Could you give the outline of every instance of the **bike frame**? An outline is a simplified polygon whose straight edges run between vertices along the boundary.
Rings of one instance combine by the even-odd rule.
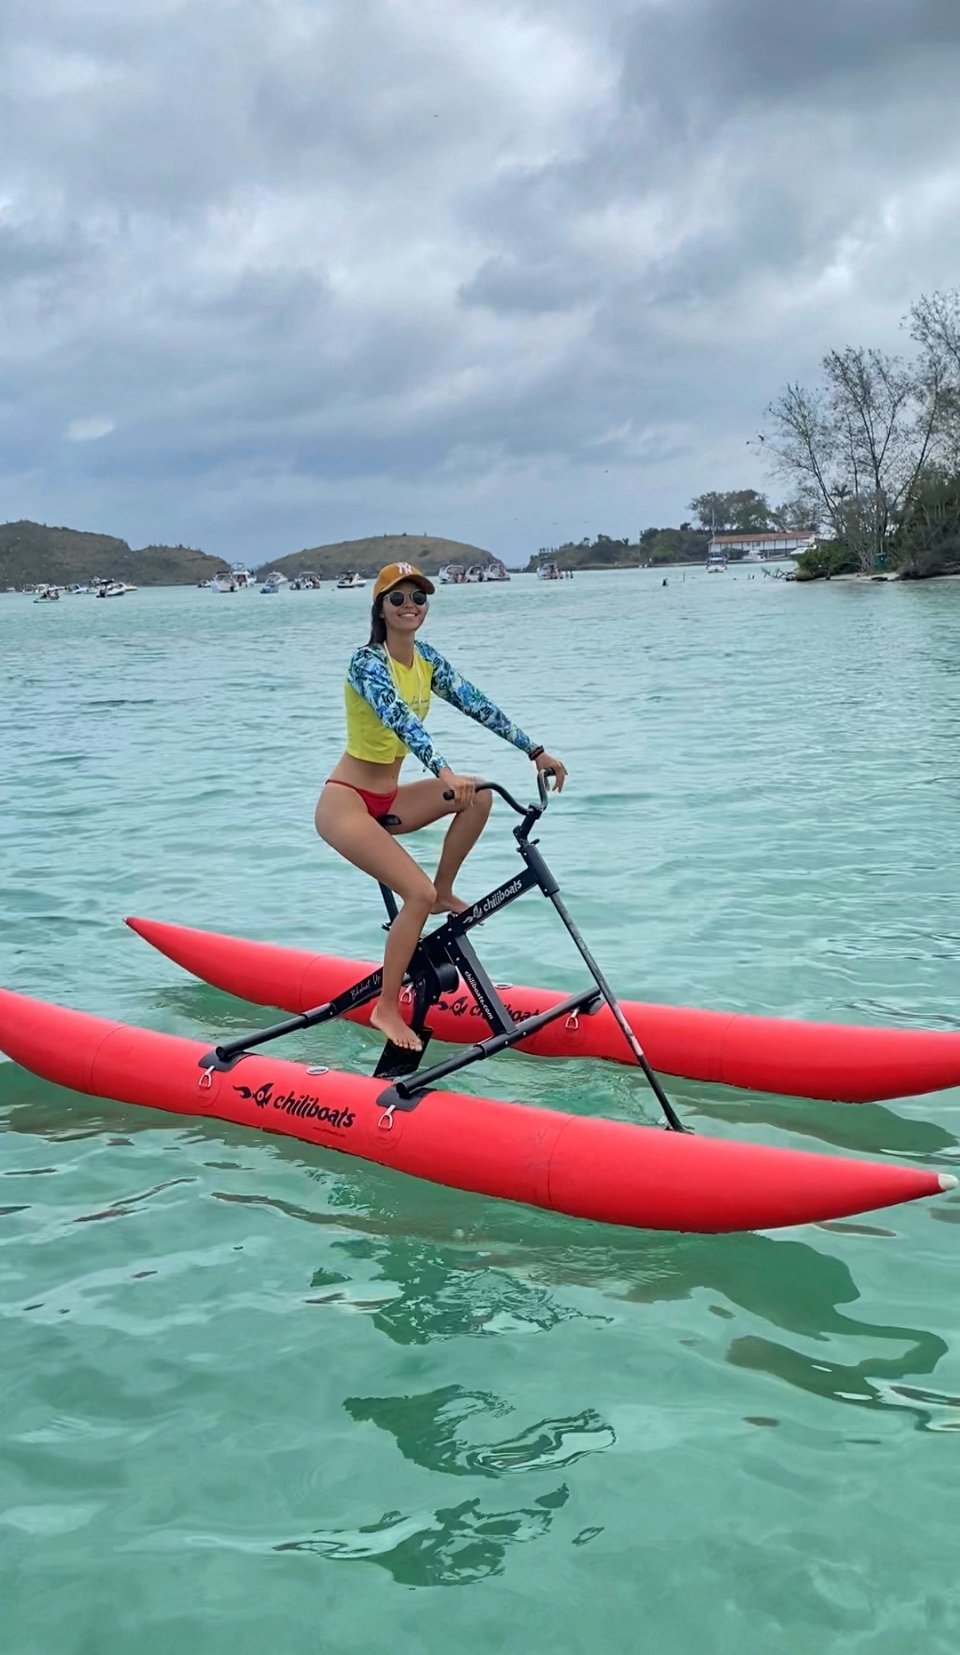
[[[560,897],[560,886],[529,833],[542,817],[550,800],[543,772],[538,772],[539,800],[524,807],[499,783],[481,783],[477,788],[496,792],[523,820],[512,831],[525,866],[522,871],[420,939],[405,977],[413,997],[412,1027],[422,1042],[420,1051],[410,1051],[386,1042],[373,1074],[392,1083],[380,1098],[387,1112],[411,1110],[435,1082],[497,1052],[514,1046],[551,1023],[574,1014],[592,1014],[606,1002],[673,1130],[686,1131],[665,1094],[619,1004]],[[551,901],[591,973],[591,985],[546,1011],[515,1021],[468,939],[468,932],[535,887]],[[383,970],[379,968],[328,1002],[270,1027],[219,1044],[199,1061],[204,1069],[229,1070],[254,1049],[290,1033],[317,1026],[345,1014],[380,996]],[[462,979],[470,990],[492,1033],[446,1060],[421,1068],[431,1034],[426,1020],[442,994],[454,991]],[[398,911],[394,892],[381,883],[389,927]]]

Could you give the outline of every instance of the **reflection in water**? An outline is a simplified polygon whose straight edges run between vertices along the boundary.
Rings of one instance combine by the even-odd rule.
[[[497,1477],[503,1474],[572,1466],[587,1455],[614,1446],[615,1433],[592,1408],[574,1416],[545,1420],[511,1437],[478,1445],[463,1441],[468,1420],[480,1424],[513,1411],[509,1405],[490,1392],[466,1392],[458,1386],[448,1386],[421,1395],[345,1399],[344,1407],[353,1420],[372,1422],[393,1435],[403,1456],[427,1469],[449,1474]]]
[[[782,1341],[734,1330],[725,1358],[734,1366],[761,1371],[807,1393],[865,1406],[909,1408],[922,1428],[945,1428],[937,1409],[950,1411],[954,1399],[936,1392],[912,1392],[905,1381],[932,1373],[949,1348],[942,1337],[921,1329],[859,1320],[838,1308],[855,1303],[861,1294],[847,1263],[800,1240],[754,1235],[703,1237],[630,1234],[552,1218],[538,1218],[539,1238],[529,1238],[529,1214],[486,1206],[489,1229],[460,1242],[448,1236],[411,1235],[402,1221],[383,1215],[312,1215],[312,1222],[337,1223],[366,1232],[333,1242],[337,1253],[355,1265],[363,1259],[377,1267],[379,1292],[370,1297],[370,1318],[395,1344],[416,1345],[455,1335],[546,1332],[569,1320],[586,1319],[602,1327],[612,1318],[570,1303],[553,1289],[591,1289],[599,1306],[614,1299],[641,1305],[688,1299],[703,1291],[716,1297],[707,1306],[714,1315],[736,1322],[738,1310],[789,1336]],[[836,1360],[840,1342],[854,1349],[852,1360]],[[383,1303],[382,1284],[389,1283],[392,1297]],[[875,1350],[863,1355],[866,1340]]]
[[[566,1504],[570,1492],[564,1484],[532,1501],[529,1507],[485,1511],[477,1498],[454,1507],[405,1516],[395,1511],[386,1512],[376,1523],[356,1529],[315,1530],[308,1538],[281,1543],[274,1548],[279,1551],[313,1552],[338,1561],[375,1563],[386,1569],[399,1584],[414,1586],[466,1585],[502,1572],[508,1549],[546,1536],[556,1512]]]
[[[735,1367],[765,1372],[804,1391],[834,1401],[874,1409],[896,1406],[912,1414],[919,1430],[960,1429],[960,1399],[937,1392],[883,1382],[909,1374],[930,1373],[949,1348],[938,1336],[920,1331],[855,1322],[837,1318],[851,1334],[861,1338],[866,1334],[908,1345],[896,1358],[872,1355],[850,1363],[835,1362],[759,1336],[745,1336],[732,1340],[727,1360]]]
[[[394,1240],[382,1262],[398,1294],[374,1313],[374,1324],[398,1345],[426,1344],[438,1338],[466,1334],[489,1334],[548,1331],[564,1321],[589,1318],[602,1325],[603,1316],[586,1317],[586,1313],[560,1301],[555,1295],[499,1268],[490,1269],[487,1259],[469,1261],[455,1251],[415,1242]]]
[[[333,1290],[311,1300],[314,1306],[348,1300],[396,1345],[414,1346],[463,1335],[488,1336],[545,1333],[576,1319],[604,1327],[611,1299],[640,1305],[687,1299],[704,1291],[717,1297],[707,1308],[736,1322],[738,1307],[767,1331],[733,1328],[726,1358],[732,1366],[763,1373],[809,1394],[863,1407],[908,1409],[920,1429],[955,1429],[955,1397],[909,1383],[932,1374],[948,1349],[943,1339],[922,1329],[861,1321],[838,1309],[856,1302],[860,1293],[846,1262],[789,1236],[671,1236],[615,1230],[432,1188],[425,1195],[418,1185],[359,1163],[344,1176],[342,1158],[305,1159],[303,1147],[273,1139],[268,1147],[258,1141],[249,1178],[279,1161],[306,1169],[318,1205],[296,1204],[268,1194],[208,1190],[214,1200],[273,1209],[292,1222],[337,1232],[328,1242],[327,1267],[314,1284]],[[135,1131],[136,1112],[84,1099],[81,1112],[56,1107],[67,1095],[14,1069],[14,1103],[5,1126],[53,1141],[110,1128],[114,1111]],[[922,1135],[927,1153],[952,1141],[939,1127],[898,1118],[878,1107],[835,1114]],[[221,1142],[232,1130],[190,1122],[202,1146]],[[960,1207],[947,1203],[930,1213],[938,1223],[957,1223]],[[347,1279],[339,1284],[331,1255],[335,1254]],[[179,1121],[175,1129],[182,1147],[189,1136]],[[143,1125],[153,1125],[157,1117],[144,1112]],[[787,1338],[769,1337],[778,1328]]]

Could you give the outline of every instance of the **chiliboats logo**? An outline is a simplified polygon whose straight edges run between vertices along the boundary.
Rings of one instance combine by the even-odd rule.
[[[274,1096],[274,1082],[266,1081],[255,1089],[241,1085],[234,1085],[233,1090],[246,1100],[252,1101],[258,1108],[272,1108],[301,1119],[314,1119],[332,1126],[347,1129],[354,1124],[355,1114],[347,1108],[333,1109],[323,1104],[315,1094],[290,1092]]]

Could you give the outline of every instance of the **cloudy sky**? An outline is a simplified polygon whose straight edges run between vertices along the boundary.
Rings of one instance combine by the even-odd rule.
[[[771,485],[752,446],[767,404],[789,378],[812,379],[824,348],[855,342],[903,348],[902,316],[919,293],[960,284],[960,2],[943,0],[475,0],[5,0],[0,65],[0,520],[25,517],[262,560],[305,545],[405,528],[470,540],[515,558],[564,538],[679,521],[702,489]]]

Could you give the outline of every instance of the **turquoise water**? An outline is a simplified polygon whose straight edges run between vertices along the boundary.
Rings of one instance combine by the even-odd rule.
[[[0,1599],[10,1655],[221,1655],[369,1650],[763,1652],[955,1652],[960,1642],[956,1555],[960,1386],[956,1196],[781,1234],[710,1238],[631,1234],[447,1191],[295,1143],[82,1098],[0,1065],[0,1289],[4,1431],[0,1453]],[[570,767],[570,789],[551,808],[540,839],[575,916],[615,984],[627,996],[857,1022],[958,1027],[960,585],[797,587],[741,572],[635,573],[438,592],[428,634]],[[0,769],[0,982],[170,1032],[213,1037],[262,1016],[185,976],[121,926],[128,911],[370,958],[383,940],[371,886],[316,841],[310,820],[317,789],[339,750],[342,663],[363,632],[367,593],[140,592],[113,602],[0,597],[5,717]],[[698,1132],[958,1167],[959,1092],[853,1109],[674,1082],[669,1091]],[[623,1069],[538,1062],[512,1054],[466,1074],[463,1089],[636,1120],[654,1118],[638,1077]],[[583,971],[547,905],[530,896],[478,933],[494,977],[574,989]],[[529,788],[527,762],[440,704],[431,721],[455,765]],[[339,1066],[372,1067],[377,1049],[365,1031],[340,1025],[286,1047]],[[487,888],[517,864],[502,810],[468,868],[466,895]],[[428,862],[441,838],[431,829],[418,842]]]

